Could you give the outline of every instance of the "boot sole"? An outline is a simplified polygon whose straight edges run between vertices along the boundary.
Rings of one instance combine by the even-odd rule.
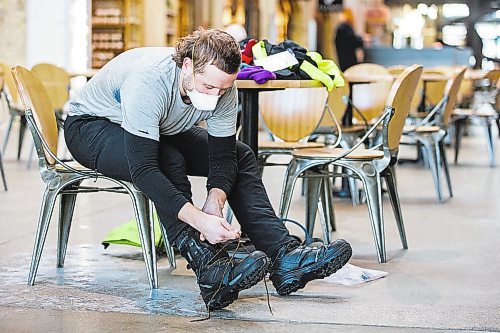
[[[264,262],[259,268],[249,275],[244,277],[242,280],[233,285],[224,287],[217,291],[217,293],[214,298],[211,293],[208,298],[213,297],[207,306],[209,310],[218,310],[228,306],[238,298],[238,293],[243,290],[251,287],[255,285],[262,280],[268,271],[271,263],[269,258],[263,257]]]
[[[288,295],[300,289],[304,288],[307,283],[313,280],[324,278],[334,273],[347,263],[352,254],[352,249],[349,244],[345,244],[342,248],[337,251],[333,260],[329,260],[322,264],[322,265],[312,269],[308,267],[289,272],[286,276],[282,278],[282,282],[275,286],[277,293],[282,296]],[[273,280],[272,275],[270,280]]]

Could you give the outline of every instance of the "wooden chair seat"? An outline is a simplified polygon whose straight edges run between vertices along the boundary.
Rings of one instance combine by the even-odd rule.
[[[264,149],[279,149],[288,150],[308,148],[319,148],[324,147],[324,143],[312,142],[283,142],[271,141],[267,141],[265,142],[259,142],[259,150]]]
[[[341,129],[343,133],[350,133],[359,132],[363,132],[367,130],[367,127],[363,125],[357,124],[356,125],[348,126],[344,127],[344,125]]]
[[[479,117],[493,117],[497,115],[498,114],[496,111],[492,110],[482,110],[466,109],[462,109],[458,108],[453,111],[453,116],[466,117],[476,116]]]
[[[424,118],[429,114],[426,112],[410,112],[409,115],[409,117],[414,118]]]
[[[328,149],[330,148],[312,148],[310,149],[300,149],[293,152],[293,157],[318,158],[333,158],[337,157],[341,155],[347,151],[346,149],[338,148]],[[360,149],[356,149],[351,153],[343,158],[349,160],[370,160],[382,158],[384,155],[382,151],[374,150]]]
[[[87,168],[75,161],[71,161],[69,162],[65,162],[67,165],[79,171],[89,171],[91,170]],[[69,171],[68,169],[67,169],[63,166],[59,164],[56,164],[55,169],[60,172]]]
[[[419,133],[432,133],[437,132],[441,129],[440,128],[439,126],[417,126],[419,127],[413,126],[405,126],[403,130],[404,133],[414,132]]]

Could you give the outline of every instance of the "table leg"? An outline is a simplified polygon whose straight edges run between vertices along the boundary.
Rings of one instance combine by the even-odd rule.
[[[353,109],[352,105],[353,97],[353,84],[349,82],[350,89],[349,96],[349,101],[348,101],[346,110],[342,119],[342,125],[345,126],[352,126],[353,122]]]
[[[240,90],[242,98],[242,122],[241,141],[247,144],[254,152],[256,157],[258,153],[258,111],[259,113],[258,104],[258,91],[244,91]]]
[[[421,102],[418,108],[418,111],[421,112],[425,112],[426,110],[425,104],[426,92],[426,81],[423,81],[422,90],[422,97]]]

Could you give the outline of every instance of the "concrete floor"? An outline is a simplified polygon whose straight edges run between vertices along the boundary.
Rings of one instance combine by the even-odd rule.
[[[388,262],[382,265],[377,262],[366,205],[353,207],[347,199],[335,199],[338,231],[332,236],[349,240],[353,247],[352,265],[389,272],[386,278],[355,286],[345,286],[318,281],[311,282],[305,289],[289,297],[279,297],[269,282],[270,302],[274,315],[268,311],[264,282],[242,293],[239,299],[225,310],[214,312],[210,320],[199,322],[191,321],[207,316],[193,276],[180,274],[183,270],[171,271],[165,258],[159,260],[160,289],[150,293],[140,249],[113,245],[105,251],[99,243],[111,228],[131,219],[133,214],[128,197],[115,194],[91,194],[79,196],[73,222],[65,268],[55,269],[56,230],[54,214],[35,286],[27,286],[26,282],[43,186],[36,167],[26,168],[28,144],[19,163],[14,157],[16,140],[9,145],[4,161],[10,190],[0,194],[0,331],[32,332],[37,331],[57,332],[80,331],[90,332],[113,331],[197,331],[288,332],[292,331],[399,332],[468,331],[500,331],[500,204],[500,169],[489,168],[486,147],[482,133],[474,131],[473,136],[464,138],[459,166],[450,166],[455,197],[442,204],[437,203],[430,172],[419,165],[405,164],[398,167],[399,188],[410,250],[402,250],[397,230],[388,199],[384,202]],[[264,181],[274,206],[278,205],[283,168],[272,168],[265,171]],[[297,189],[292,205],[291,218],[303,221],[304,203]],[[195,202],[201,203],[204,197],[204,180],[193,178]],[[400,155],[410,157],[414,152],[404,147]],[[500,155],[497,135],[496,154]],[[185,265],[179,257],[179,267]]]

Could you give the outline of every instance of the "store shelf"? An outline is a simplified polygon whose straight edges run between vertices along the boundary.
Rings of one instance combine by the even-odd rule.
[[[131,48],[143,46],[143,0],[92,0],[92,11],[91,24],[92,28],[91,41],[92,60],[91,67],[97,69],[101,67],[120,53]]]
[[[178,27],[179,23],[179,4],[178,0],[166,0],[166,10],[165,14],[166,30],[166,34],[165,39],[166,45],[170,46],[174,45],[179,37],[179,31]]]

